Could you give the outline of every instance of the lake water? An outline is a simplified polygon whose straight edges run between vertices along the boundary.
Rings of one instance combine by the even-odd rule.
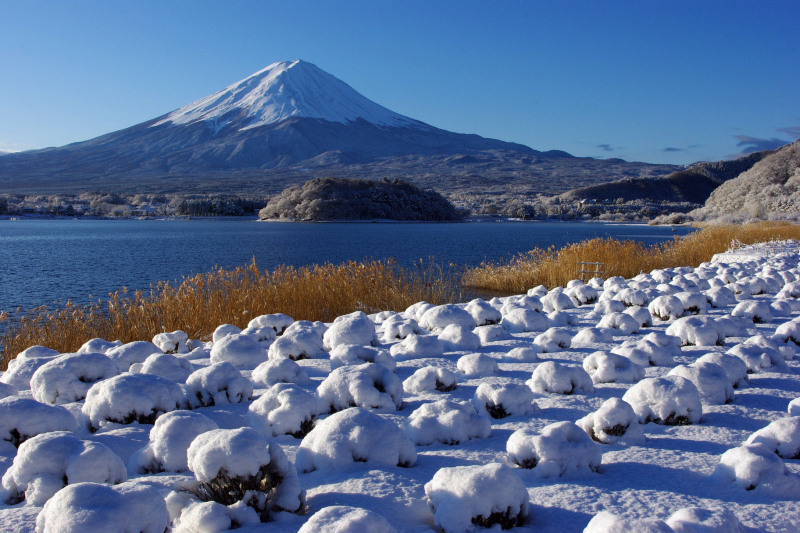
[[[0,220],[0,310],[28,309],[43,304],[86,303],[123,287],[130,289],[148,289],[152,283],[162,280],[172,281],[201,272],[213,270],[215,266],[230,267],[248,264],[254,256],[260,268],[272,268],[280,264],[301,265],[352,260],[393,258],[404,266],[433,256],[437,262],[473,267],[485,260],[506,259],[536,247],[560,246],[599,236],[610,236],[653,244],[687,233],[692,229],[619,224],[515,222],[438,223],[268,223],[251,220],[25,220]]]

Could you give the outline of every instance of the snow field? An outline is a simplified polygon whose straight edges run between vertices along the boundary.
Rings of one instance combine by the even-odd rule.
[[[255,317],[244,331],[222,326],[211,343],[201,343],[178,331],[155,336],[152,342],[122,344],[93,338],[79,350],[80,357],[36,348],[27,349],[0,378],[0,472],[3,476],[0,531],[220,531],[238,527],[245,531],[467,531],[514,526],[519,531],[744,531],[794,531],[800,521],[800,458],[798,347],[800,316],[796,243],[784,253],[739,263],[711,262],[697,268],[663,269],[635,277],[570,283],[566,289],[535,288],[524,295],[440,307],[421,302],[400,313],[349,314],[330,324],[294,321],[282,314]],[[75,359],[87,364],[40,381],[30,379],[45,365]],[[661,318],[645,307],[668,295],[680,302],[681,310]],[[48,404],[37,400],[33,390],[60,391]],[[108,360],[118,367],[112,375],[103,375]],[[85,400],[72,392],[86,385]],[[772,321],[756,317],[768,310]]]

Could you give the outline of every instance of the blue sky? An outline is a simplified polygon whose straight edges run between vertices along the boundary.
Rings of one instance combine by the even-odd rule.
[[[797,0],[641,1],[276,1],[38,1],[0,0],[0,149],[17,150],[56,146],[84,140],[154,118],[231,84],[276,61],[302,59],[312,62],[383,106],[441,128],[522,143],[539,150],[560,149],[576,155],[679,164],[727,158],[735,154],[782,144],[800,138],[800,51],[798,45],[800,6]]]

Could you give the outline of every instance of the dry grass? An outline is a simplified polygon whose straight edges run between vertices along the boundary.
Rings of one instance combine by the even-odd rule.
[[[785,239],[800,239],[800,225],[787,223],[765,222],[738,226],[706,226],[684,237],[662,244],[647,246],[631,241],[597,238],[570,245],[563,248],[536,249],[515,258],[506,263],[484,263],[479,267],[466,270],[463,283],[465,287],[511,293],[521,293],[541,284],[550,288],[564,285],[570,280],[579,278],[578,261],[604,262],[605,277],[618,276],[629,278],[654,269],[682,266],[696,266],[711,259],[713,255],[730,249],[734,241],[746,244]]]
[[[109,295],[108,300],[85,306],[69,304],[64,308],[55,310],[42,307],[21,314],[19,318],[6,320],[6,329],[0,340],[3,358],[0,367],[5,368],[9,359],[27,347],[38,344],[63,352],[75,351],[86,341],[95,337],[126,342],[151,339],[155,334],[166,331],[183,330],[192,338],[207,339],[217,326],[228,323],[244,328],[252,318],[262,314],[281,312],[300,320],[332,321],[337,316],[359,310],[370,313],[388,309],[401,310],[421,300],[437,303],[458,301],[460,281],[454,270],[446,270],[431,262],[421,262],[411,269],[401,268],[389,260],[317,265],[297,268],[284,266],[271,271],[261,271],[254,262],[249,266],[228,270],[222,269],[188,278],[177,286],[162,282],[145,292],[130,293],[124,289]]]

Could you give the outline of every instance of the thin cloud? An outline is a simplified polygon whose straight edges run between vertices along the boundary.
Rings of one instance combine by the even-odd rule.
[[[611,145],[607,144],[599,144],[595,147],[607,152],[611,152],[616,151],[616,148],[613,148]]]
[[[790,126],[788,127],[778,128],[777,131],[788,134],[795,139],[800,138],[800,126]]]
[[[742,135],[735,135],[734,138],[738,140],[737,147],[741,148],[740,153],[744,155],[759,151],[770,150],[778,148],[790,142],[788,141],[776,138],[766,139]]]
[[[666,147],[661,150],[664,152],[680,152],[688,150],[684,148],[670,147]]]

